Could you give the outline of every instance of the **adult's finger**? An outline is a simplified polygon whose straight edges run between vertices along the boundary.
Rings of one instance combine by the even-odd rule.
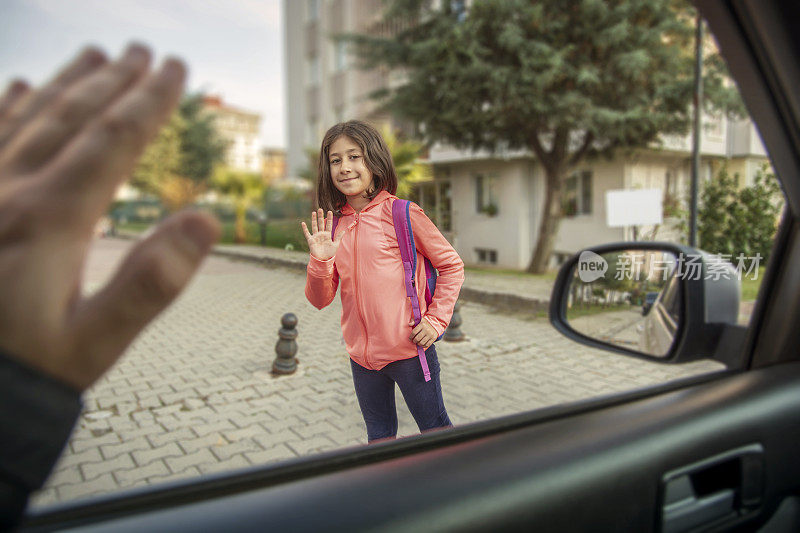
[[[40,90],[29,92],[24,100],[19,102],[12,108],[12,112],[0,126],[0,146],[4,146],[10,139],[14,137],[19,129],[51,103],[59,94],[73,83],[105,64],[106,60],[105,56],[98,48],[88,47],[83,51],[70,63],[51,81]]]
[[[62,369],[59,376],[80,389],[86,388],[106,371],[144,327],[176,298],[188,283],[220,234],[218,223],[210,216],[195,212],[184,212],[172,217],[160,225],[153,233],[134,248],[106,287],[79,306],[74,316],[72,329],[75,333],[73,368]]]
[[[82,131],[71,144],[61,151],[45,172],[47,181],[53,184],[55,195],[69,199],[71,215],[92,224],[106,207],[119,183],[130,173],[149,140],[154,136],[176,106],[181,95],[186,73],[185,68],[181,62],[175,59],[167,59],[158,72],[153,73],[127,92],[90,126]]]
[[[150,51],[140,44],[131,44],[121,58],[98,69],[74,83],[54,99],[53,103],[41,112],[30,124],[22,126],[15,138],[10,140],[3,161],[23,173],[43,165],[65,145],[90,121],[98,116],[115,100],[143,76],[147,70],[150,60]]]
[[[14,106],[16,104],[31,90],[28,84],[22,80],[14,80],[9,85],[5,93],[0,98],[0,121],[4,120]]]

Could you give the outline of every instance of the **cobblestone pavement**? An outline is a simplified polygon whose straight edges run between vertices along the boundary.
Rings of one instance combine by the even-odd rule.
[[[304,300],[304,272],[286,268],[268,268],[212,256],[184,294],[133,343],[119,363],[84,396],[85,408],[68,446],[44,489],[33,498],[37,506],[116,490],[272,462],[365,443],[365,431],[353,389],[347,358],[341,339],[339,299],[320,312]],[[641,387],[722,368],[713,362],[701,362],[678,366],[658,365],[583,347],[559,335],[544,318],[530,319],[495,312],[477,303],[462,304],[463,327],[470,340],[462,343],[438,343],[445,400],[452,421],[460,424]],[[281,315],[291,311],[298,316],[299,371],[293,376],[275,378],[270,373]],[[91,291],[105,281],[131,242],[104,238],[96,242],[87,265],[86,290]],[[416,428],[398,392],[400,435],[416,434]]]

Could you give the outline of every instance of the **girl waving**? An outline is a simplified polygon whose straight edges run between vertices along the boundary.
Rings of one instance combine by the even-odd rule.
[[[341,324],[347,351],[350,357],[355,390],[366,425],[369,442],[396,437],[397,417],[394,391],[397,384],[421,432],[451,426],[442,397],[439,365],[434,343],[447,327],[464,278],[463,261],[418,205],[411,204],[409,214],[416,249],[439,271],[432,302],[427,306],[423,295],[426,277],[423,261],[418,261],[413,278],[420,302],[421,320],[414,325],[411,302],[406,292],[403,267],[392,215],[392,204],[396,199],[397,177],[386,142],[373,127],[360,120],[336,124],[326,134],[321,145],[317,183],[318,210],[311,214],[311,229],[301,223],[310,251],[305,294],[311,304],[320,309],[330,304],[341,284],[342,315]],[[416,346],[422,346],[431,380],[426,381]],[[334,212],[338,219],[334,234]]]

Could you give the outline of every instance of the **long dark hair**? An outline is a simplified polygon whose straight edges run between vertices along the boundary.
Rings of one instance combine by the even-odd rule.
[[[397,189],[397,177],[393,162],[388,148],[380,133],[373,126],[358,120],[352,120],[336,124],[327,131],[322,142],[319,158],[317,180],[317,205],[326,212],[330,210],[339,215],[346,202],[346,196],[334,187],[331,176],[329,158],[330,147],[338,138],[345,136],[353,140],[363,152],[364,162],[373,175],[373,189],[366,194],[371,201],[381,190],[385,190],[391,194],[395,194]]]

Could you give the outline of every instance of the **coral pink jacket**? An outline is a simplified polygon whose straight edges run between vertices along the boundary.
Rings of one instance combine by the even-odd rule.
[[[306,296],[311,304],[320,309],[332,303],[341,282],[342,317],[341,324],[347,351],[355,362],[368,369],[378,370],[392,362],[417,356],[416,345],[408,339],[412,328],[408,325],[412,315],[410,299],[406,295],[402,263],[392,218],[391,205],[397,197],[382,191],[358,214],[347,204],[343,209],[335,234],[346,232],[334,257],[324,262],[311,255],[307,270]],[[425,274],[423,260],[418,260],[415,276],[422,315],[441,336],[449,323],[464,277],[463,262],[450,244],[416,204],[411,204],[410,217],[417,251],[431,260],[439,275],[433,300],[428,308],[424,299]]]

